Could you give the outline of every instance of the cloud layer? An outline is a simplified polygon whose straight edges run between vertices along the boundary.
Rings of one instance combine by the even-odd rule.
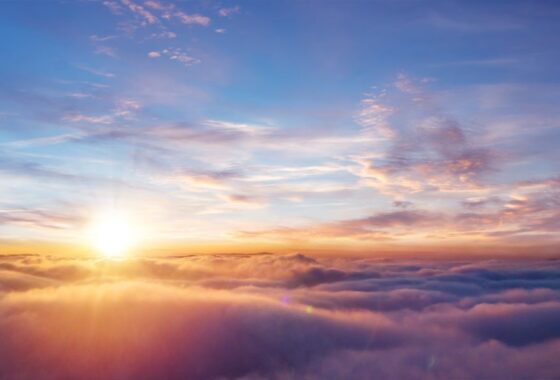
[[[560,373],[555,354],[560,347],[560,264],[555,260],[414,259],[311,257],[299,254],[283,255],[266,254],[196,255],[168,258],[138,258],[120,262],[27,255],[2,256],[0,260],[0,375],[2,379],[301,379],[369,379],[373,376],[385,379],[552,379]]]

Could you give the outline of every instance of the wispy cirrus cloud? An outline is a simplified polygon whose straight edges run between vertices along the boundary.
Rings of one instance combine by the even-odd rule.
[[[240,12],[240,8],[237,4],[236,6],[230,7],[220,8],[218,11],[219,16],[224,17],[228,17],[234,14],[236,14]]]
[[[443,210],[420,209],[410,202],[395,201],[394,206],[401,210],[375,213],[368,217],[295,226],[286,226],[240,231],[237,235],[243,238],[253,238],[302,241],[310,237],[329,240],[355,238],[372,241],[394,240],[396,242],[412,238],[423,242],[444,242],[448,239],[475,237],[488,242],[507,245],[522,241],[526,245],[534,244],[539,241],[558,242],[553,232],[560,226],[560,214],[557,210],[560,205],[560,194],[556,180],[542,181],[549,184],[546,188],[538,191],[531,191],[506,199],[493,196],[486,198],[470,198],[462,202],[464,210],[454,208]]]
[[[440,12],[430,12],[425,19],[427,23],[435,27],[457,32],[469,33],[500,32],[522,29],[525,25],[522,20],[512,15],[505,14],[499,15],[493,15],[483,14],[479,12],[466,12],[462,15]]]
[[[365,239],[370,241],[393,239],[397,237],[407,230],[421,231],[424,227],[431,227],[435,225],[445,225],[446,216],[423,210],[404,211],[399,211],[378,213],[366,218],[354,219],[323,223],[299,227],[278,227],[270,229],[247,231],[240,231],[239,236],[246,238],[269,238],[281,240],[292,239],[299,240],[314,237],[322,239],[353,238]]]
[[[76,229],[77,226],[83,223],[83,217],[78,215],[72,215],[48,210],[26,209],[19,208],[15,209],[0,209],[0,225],[20,225],[33,228],[52,229],[63,230]]]
[[[187,185],[204,188],[223,189],[229,188],[228,181],[235,179],[240,178],[241,174],[233,170],[215,171],[204,171],[184,170],[176,178],[177,181],[183,182]]]
[[[483,131],[446,111],[440,93],[430,89],[434,80],[416,80],[401,73],[386,89],[365,96],[355,116],[356,128],[342,132],[319,127],[287,132],[283,126],[272,121],[257,123],[233,121],[225,119],[204,119],[189,121],[160,121],[152,111],[156,109],[150,99],[140,96],[107,96],[105,87],[91,95],[103,99],[104,114],[75,100],[62,104],[55,98],[42,95],[41,104],[59,104],[61,110],[66,110],[57,120],[65,129],[56,134],[14,139],[2,145],[21,154],[27,149],[66,144],[80,144],[93,152],[118,147],[130,160],[127,164],[136,175],[134,186],[165,189],[165,197],[197,215],[215,215],[262,208],[279,216],[276,220],[259,222],[261,230],[245,225],[229,230],[230,236],[278,240],[304,241],[310,237],[340,242],[349,240],[406,242],[411,241],[436,242],[476,238],[489,243],[535,242],[537,238],[553,243],[558,217],[553,211],[554,197],[554,177],[541,180],[511,180],[503,176],[508,169],[507,155],[501,146],[492,145]],[[53,170],[57,165],[25,165],[19,176],[59,174],[62,184],[85,176],[67,168]],[[87,180],[108,183],[106,175],[88,173]],[[324,218],[306,218],[307,213],[317,215],[319,209]],[[263,157],[273,157],[269,165],[259,162]],[[354,206],[358,199],[365,207]],[[379,217],[386,225],[375,222]],[[288,208],[294,211],[283,215]],[[394,210],[407,212],[398,215]]]
[[[79,65],[78,68],[94,75],[105,78],[114,78],[115,74],[111,72],[98,69],[89,67],[90,66]]]

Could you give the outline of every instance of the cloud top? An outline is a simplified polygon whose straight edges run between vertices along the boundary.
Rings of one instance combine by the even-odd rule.
[[[0,261],[0,332],[3,338],[0,344],[0,374],[3,379],[185,379],[287,379],[306,378],[312,379],[369,378],[374,372],[386,379],[494,378],[499,379],[549,378],[560,371],[553,353],[560,348],[560,264],[550,260],[520,261],[311,257],[303,254],[197,255],[169,258],[141,258],[118,262],[25,255],[1,256]]]

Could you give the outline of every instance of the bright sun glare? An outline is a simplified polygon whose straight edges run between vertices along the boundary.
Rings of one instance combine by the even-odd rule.
[[[107,258],[115,259],[124,257],[134,245],[137,237],[129,220],[123,213],[115,211],[111,211],[102,213],[95,218],[91,224],[89,232],[91,243],[100,254]]]

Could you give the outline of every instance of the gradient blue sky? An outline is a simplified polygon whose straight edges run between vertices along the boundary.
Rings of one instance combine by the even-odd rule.
[[[560,225],[560,188],[559,25],[560,7],[555,1],[313,1],[175,2],[118,0],[110,1],[12,1],[0,3],[0,38],[3,54],[0,66],[0,231],[3,248],[36,242],[82,244],[84,227],[101,209],[114,208],[131,215],[147,245],[218,249],[230,247],[331,249],[416,249],[420,247],[490,247],[506,252],[511,246],[533,248],[557,245]]]

